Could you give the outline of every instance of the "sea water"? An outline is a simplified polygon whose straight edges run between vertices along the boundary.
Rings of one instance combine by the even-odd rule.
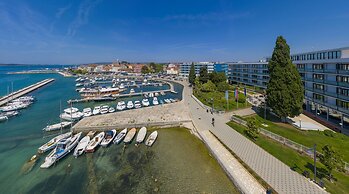
[[[49,140],[49,134],[43,134],[42,129],[48,124],[59,122],[59,114],[62,109],[69,107],[66,100],[80,98],[79,94],[75,90],[75,78],[65,78],[58,74],[5,74],[10,71],[37,69],[37,65],[33,67],[26,66],[22,67],[0,66],[0,95],[5,95],[8,89],[13,87],[14,91],[47,78],[54,78],[55,81],[31,93],[37,100],[28,108],[20,111],[20,115],[9,119],[7,122],[0,123],[0,190],[4,193],[124,193],[237,193],[233,185],[215,160],[209,153],[203,143],[190,133],[187,129],[181,128],[157,129],[159,133],[158,139],[152,147],[147,147],[143,144],[138,147],[134,147],[134,142],[124,148],[124,144],[112,145],[107,148],[98,148],[95,153],[83,155],[76,159],[70,154],[49,169],[39,169],[40,164],[44,161],[46,154],[40,156],[35,165],[28,165],[27,161],[37,152],[37,148]],[[182,87],[176,84],[175,89],[179,94],[170,94],[172,98],[181,98]],[[74,104],[74,106],[80,108],[97,106],[98,103]],[[115,106],[116,102],[107,103]],[[133,99],[142,99],[139,97],[134,97]],[[156,129],[149,129],[149,133]]]

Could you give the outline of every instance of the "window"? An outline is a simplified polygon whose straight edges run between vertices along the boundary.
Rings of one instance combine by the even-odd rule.
[[[315,93],[313,93],[313,98],[322,102],[325,102],[325,97],[322,95]]]
[[[346,109],[348,110],[349,108],[349,102],[342,101],[338,99],[336,99],[336,105],[341,108]]]
[[[300,69],[304,69],[305,68],[305,64],[297,64],[297,68]]]
[[[341,88],[337,88],[337,94],[345,96],[349,96],[349,89]]]
[[[349,64],[337,64],[337,70],[341,70],[348,71],[349,69]]]
[[[324,91],[325,87],[323,84],[318,84],[314,83],[313,85],[313,89],[320,90]]]
[[[316,70],[323,70],[324,68],[324,64],[313,64],[313,69]]]
[[[324,80],[324,75],[322,74],[313,74],[313,78],[316,79],[320,80]]]
[[[338,76],[336,77],[337,81],[338,82],[342,82],[349,83],[349,76]]]

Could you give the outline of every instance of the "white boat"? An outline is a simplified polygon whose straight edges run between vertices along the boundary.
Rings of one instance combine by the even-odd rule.
[[[109,106],[105,105],[101,107],[100,112],[101,114],[105,114],[108,113],[109,109]]]
[[[153,105],[158,105],[159,103],[157,97],[154,97],[153,100]]]
[[[149,106],[149,103],[150,105],[148,98],[147,100],[146,98],[142,100],[142,105],[145,106]]]
[[[114,144],[118,144],[123,140],[127,133],[127,128],[123,129],[114,139],[113,142]]]
[[[126,105],[124,101],[121,101],[117,103],[117,110],[120,110],[118,111],[123,110],[126,108]]]
[[[78,83],[74,86],[79,87],[83,86],[83,83]]]
[[[128,101],[127,103],[127,107],[128,109],[132,109],[134,106],[132,101]]]
[[[107,131],[104,138],[101,143],[101,146],[106,147],[112,142],[115,137],[117,133],[115,129],[109,131]]]
[[[54,148],[56,145],[59,140],[60,142],[60,140],[68,137],[71,136],[72,133],[70,132],[66,133],[65,133],[57,136],[53,138],[49,141],[40,147],[38,148],[38,152],[41,153],[43,153]]]
[[[109,113],[111,113],[115,112],[115,108],[114,107],[110,107],[108,110]]]
[[[61,114],[60,117],[62,119],[70,121],[75,121],[80,119],[85,115],[81,112],[78,112],[80,111],[76,108],[73,107],[71,108],[64,109],[64,113]]]
[[[8,117],[6,116],[0,116],[0,122],[8,120]]]
[[[84,117],[88,117],[92,115],[92,109],[90,108],[84,108],[83,111]]]
[[[177,101],[171,98],[169,100],[173,103]]]
[[[11,101],[12,102],[31,102],[35,100],[36,99],[32,96],[24,96],[20,97]]]
[[[77,157],[83,154],[87,146],[90,141],[91,137],[90,139],[90,136],[86,135],[85,137],[81,139],[74,151],[73,155],[76,157]]]
[[[164,100],[166,103],[170,103],[172,102],[168,99],[164,99]]]
[[[9,118],[13,116],[15,116],[19,114],[19,112],[17,111],[7,111],[9,112],[5,112],[1,113],[1,116],[7,116]]]
[[[105,132],[101,132],[95,136],[89,143],[86,148],[85,152],[90,153],[94,152],[96,148],[101,142],[103,139],[105,135]]]
[[[141,108],[141,102],[137,100],[137,102],[136,100],[134,104],[135,108]]]
[[[156,92],[155,91],[154,96],[158,97],[156,96],[159,96],[159,94],[160,93]]]
[[[146,136],[147,131],[146,127],[142,127],[139,131],[136,137],[136,145],[142,143],[144,140]]]
[[[124,89],[125,87],[123,83],[121,83],[119,87],[120,89]]]
[[[56,162],[61,159],[73,150],[79,141],[80,137],[82,133],[81,132],[79,133],[74,135],[74,136],[67,138],[61,139],[57,144],[54,150],[45,158],[45,162],[39,167],[41,168],[48,168],[54,164]]]
[[[150,97],[154,97],[154,95],[151,91],[148,96]]]
[[[51,131],[60,130],[58,129],[69,127],[67,126],[71,125],[72,122],[62,121],[64,122],[56,123],[58,124],[49,125],[44,128],[43,129],[43,130],[49,132],[47,131]]]
[[[32,103],[30,102],[11,102],[13,103],[8,103],[8,105],[1,107],[0,108],[1,111],[6,112],[10,111],[14,111],[26,108]]]
[[[95,115],[100,114],[100,111],[101,107],[99,106],[95,106],[97,107],[94,107],[92,114]]]
[[[137,131],[136,128],[132,128],[129,132],[128,130],[127,136],[126,134],[124,141],[123,139],[124,143],[130,143],[134,137]]]
[[[158,134],[158,133],[159,132],[155,131],[150,134],[145,142],[145,145],[150,146],[152,146],[155,141],[156,141]]]
[[[130,89],[130,93],[129,91],[130,94],[135,93],[135,90],[134,89]]]

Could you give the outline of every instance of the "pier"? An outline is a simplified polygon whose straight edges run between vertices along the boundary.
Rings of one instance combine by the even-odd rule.
[[[0,106],[1,106],[11,101],[12,100],[27,94],[46,85],[54,81],[54,79],[46,79],[44,80],[43,80],[34,84],[21,89],[8,95],[4,96],[0,98]]]
[[[114,97],[107,97],[91,98],[75,99],[66,101],[70,104],[71,103],[89,102],[92,101],[111,101],[115,100],[119,98],[129,97],[136,96],[143,96],[144,94],[153,93],[160,93],[158,94],[169,92],[176,93],[175,91],[171,91],[171,89],[168,89],[166,90],[149,91],[145,92],[139,92],[124,94],[120,94]]]

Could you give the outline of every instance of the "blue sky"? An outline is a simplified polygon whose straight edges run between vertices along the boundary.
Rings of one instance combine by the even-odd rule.
[[[55,0],[1,0],[0,5],[0,63],[60,63],[65,64],[120,60],[137,61],[241,61],[255,61],[271,54],[277,35],[283,35],[287,40],[293,53],[322,49],[349,46],[349,0],[287,0],[264,0],[178,0],[174,1],[160,0],[139,1],[141,0],[83,0],[79,1]]]

